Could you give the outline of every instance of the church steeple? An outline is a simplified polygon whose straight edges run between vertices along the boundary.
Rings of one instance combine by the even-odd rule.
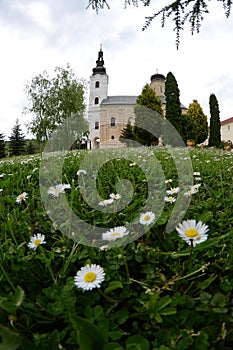
[[[102,45],[100,45],[100,49],[98,53],[98,58],[96,62],[96,66],[97,67],[93,68],[93,75],[98,74],[102,74],[100,75],[106,74],[106,70],[104,66],[103,53],[102,49]]]

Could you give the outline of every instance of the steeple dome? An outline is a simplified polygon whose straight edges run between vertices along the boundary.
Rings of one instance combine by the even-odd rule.
[[[93,75],[98,74],[102,74],[100,75],[106,74],[106,70],[104,66],[103,53],[102,48],[102,44],[100,47],[100,51],[98,53],[98,58],[96,62],[96,66],[97,67],[93,68]]]

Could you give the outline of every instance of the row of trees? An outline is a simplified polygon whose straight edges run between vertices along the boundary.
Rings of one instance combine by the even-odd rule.
[[[209,146],[214,146],[219,147],[221,140],[220,128],[221,126],[220,122],[218,101],[215,95],[211,94],[209,99],[210,109],[210,128],[208,128],[207,116],[206,116],[197,100],[193,100],[185,114],[182,114],[182,110],[180,100],[180,91],[176,79],[170,71],[167,75],[165,85],[166,109],[165,117],[174,127],[181,137],[184,142],[191,139],[192,140],[199,144],[204,142],[207,138],[209,133]],[[127,145],[131,145],[133,141],[145,145],[156,145],[158,141],[158,131],[165,132],[166,134],[166,130],[162,130],[161,122],[155,113],[163,116],[162,104],[161,100],[150,86],[147,84],[143,87],[141,95],[137,99],[137,104],[135,107],[135,125],[127,125],[122,131],[120,141],[126,143]],[[157,136],[151,134],[149,130],[154,131],[153,134],[157,133]],[[171,135],[167,135],[167,139],[171,139]]]
[[[46,71],[34,77],[31,81],[26,83],[25,90],[28,100],[28,105],[23,109],[23,114],[31,114],[31,120],[27,125],[28,131],[35,136],[39,150],[41,150],[46,142],[54,131],[59,125],[63,124],[65,129],[62,136],[62,130],[60,136],[66,139],[63,142],[68,138],[75,141],[80,140],[83,136],[88,134],[88,123],[85,117],[85,96],[87,88],[87,84],[84,80],[78,79],[76,75],[68,64],[66,68],[56,67],[52,77]],[[0,158],[10,155],[19,155],[27,153],[32,154],[35,149],[35,142],[30,142],[27,144],[17,119],[15,126],[12,128],[12,134],[9,139],[9,141],[5,141],[4,135],[0,133]],[[74,116],[73,119],[68,117]]]
[[[12,132],[9,138],[9,142],[5,140],[5,135],[2,133],[0,133],[0,158],[3,158],[9,155],[10,156],[16,156],[24,154],[34,154],[36,150],[36,145],[30,140],[28,143],[27,141],[24,134],[23,133],[18,119],[17,119],[15,124],[12,129]]]

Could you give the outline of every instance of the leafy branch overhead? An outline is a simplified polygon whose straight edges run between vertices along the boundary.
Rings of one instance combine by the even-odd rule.
[[[209,13],[208,6],[209,1],[203,0],[177,0],[163,7],[152,15],[145,18],[145,23],[142,29],[143,31],[148,28],[148,27],[155,18],[161,17],[161,24],[163,28],[167,18],[171,18],[175,25],[174,30],[176,33],[176,45],[178,49],[180,40],[180,31],[184,29],[184,25],[189,22],[191,29],[192,35],[195,31],[198,33],[200,29],[201,23],[204,19],[205,14]],[[105,6],[110,9],[109,3],[105,0],[89,0],[87,8],[90,7],[98,12],[99,10],[104,8]],[[151,6],[151,0],[124,0],[124,5],[126,8],[129,4],[137,7],[141,2],[145,6]],[[225,12],[227,19],[230,15],[232,3],[232,0],[215,0],[215,2],[222,2],[223,8]]]

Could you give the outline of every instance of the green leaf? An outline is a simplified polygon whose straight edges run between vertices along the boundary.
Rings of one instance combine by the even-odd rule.
[[[204,282],[199,282],[198,284],[198,288],[202,289],[203,290],[207,288],[217,277],[218,276],[210,276],[210,277],[203,281]]]
[[[18,348],[20,345],[22,340],[18,333],[13,332],[0,324],[0,334],[2,338],[2,342],[0,344],[0,350],[13,350],[18,349]]]
[[[163,309],[164,308],[170,303],[171,303],[172,299],[171,300],[170,296],[166,295],[168,296],[163,297],[156,303],[155,308],[154,310],[158,312],[158,311]]]
[[[172,307],[167,307],[169,308],[165,308],[161,311],[160,312],[161,315],[169,315],[176,314],[177,311],[176,308]]]
[[[147,339],[146,339],[139,335],[133,335],[135,336],[130,336],[126,341],[126,350],[149,350],[150,345]]]
[[[208,222],[208,221],[213,219],[213,212],[210,211],[202,213],[198,218],[198,221],[202,221],[204,223]]]
[[[119,281],[111,281],[108,286],[105,290],[104,293],[107,294],[114,290],[118,289],[119,288],[123,288],[123,286],[121,282]]]
[[[5,297],[0,300],[0,307],[1,307],[6,311],[12,314],[15,314],[17,310],[21,305],[23,302],[25,293],[24,293],[23,289],[19,286],[17,286],[14,296],[11,292],[7,299],[6,297]]]
[[[104,339],[102,334],[99,328],[91,323],[91,322],[85,319],[78,316],[73,316],[71,319],[72,324],[74,328],[77,333],[78,342],[80,346],[80,350],[103,350],[104,344]]]
[[[119,340],[121,338],[122,334],[122,332],[120,331],[110,331],[112,332],[108,332],[108,336],[112,339],[110,340]]]
[[[122,346],[118,343],[114,342],[112,342],[110,343],[106,345],[105,345],[103,350],[124,350]]]

